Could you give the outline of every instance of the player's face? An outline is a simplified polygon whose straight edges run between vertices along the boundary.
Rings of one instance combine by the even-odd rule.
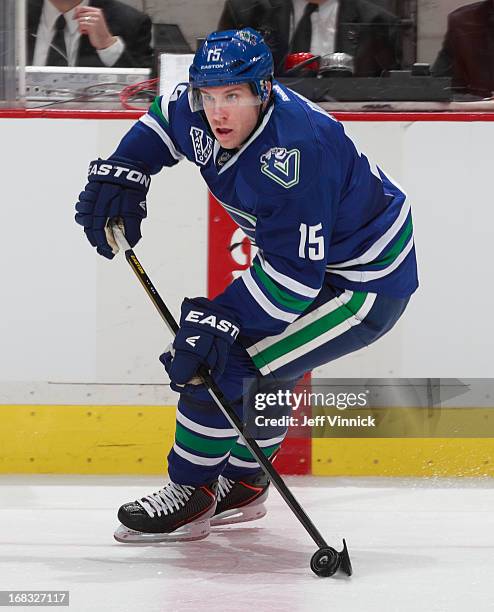
[[[258,120],[260,109],[260,99],[253,94],[249,84],[243,83],[238,85],[230,85],[219,87],[201,88],[203,108],[215,136],[222,148],[231,149],[239,147],[246,139],[255,127]]]

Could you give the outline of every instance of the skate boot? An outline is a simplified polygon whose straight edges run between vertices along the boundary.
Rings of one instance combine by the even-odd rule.
[[[263,517],[267,512],[264,502],[268,496],[268,489],[270,482],[263,472],[236,481],[226,478],[220,475],[218,482],[218,493],[216,510],[214,515],[211,519],[211,526],[218,526],[256,520]]]
[[[203,539],[210,533],[210,518],[214,513],[216,506],[217,481],[197,487],[177,484],[170,481],[160,490],[133,502],[126,503],[118,510],[118,520],[122,523],[114,533],[114,537],[117,541],[125,543],[140,543],[171,542]]]

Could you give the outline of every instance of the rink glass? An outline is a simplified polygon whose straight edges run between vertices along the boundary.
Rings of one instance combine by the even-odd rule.
[[[433,65],[443,44],[448,14],[461,3],[431,3],[424,0],[375,0],[374,4],[396,15],[395,27],[398,41],[396,54],[403,70],[410,70],[417,61],[421,66],[415,69],[417,77],[407,77],[388,92],[380,96],[376,94],[380,87],[389,89],[391,81],[385,77],[373,83],[363,77],[347,88],[347,93],[341,98],[341,79],[335,76],[330,87],[326,87],[327,78],[313,79],[313,84],[304,81],[304,75],[295,75],[289,84],[306,97],[317,100],[327,110],[353,110],[361,112],[378,110],[382,106],[386,111],[455,110],[456,100],[469,101],[469,111],[484,107],[483,98],[466,90],[454,90],[449,93],[451,100],[428,99],[428,88],[431,81],[426,79],[427,68],[424,64]],[[74,87],[70,72],[60,75],[40,67],[27,69],[27,107],[32,108],[106,110],[122,110],[120,95],[124,87],[126,77],[116,79],[111,68],[101,68],[96,75],[84,74],[84,83]],[[126,4],[148,14],[153,24],[156,56],[163,51],[170,53],[193,53],[197,47],[198,41],[217,28],[224,6],[224,0],[209,0],[198,3],[191,0],[173,4],[151,3],[141,0],[122,0]],[[16,5],[19,20],[18,33],[23,31],[25,2],[5,0],[0,9],[1,22],[7,26],[1,39],[3,63],[0,67],[0,104],[5,107],[23,103],[22,70],[16,89],[12,90],[12,76],[15,66],[22,66],[24,44],[15,33],[14,22],[5,12]],[[149,83],[140,94],[131,96],[130,101],[136,108],[148,108],[157,86]],[[342,37],[352,41],[353,47],[358,42],[359,24],[348,23]],[[129,76],[128,81],[134,83],[154,75],[159,64],[156,57],[149,74]],[[202,108],[213,101],[193,93],[193,105]],[[214,103],[229,105],[250,103],[245,101],[228,98]],[[390,26],[381,26],[380,35],[391,36]],[[415,83],[415,92],[407,99],[409,83]],[[401,91],[401,100],[393,101],[392,91]],[[276,32],[269,32],[268,40],[276,41]],[[124,70],[134,71],[136,66],[130,66]],[[36,33],[28,31],[28,36],[36,37]],[[420,92],[420,83],[424,83],[424,91]]]

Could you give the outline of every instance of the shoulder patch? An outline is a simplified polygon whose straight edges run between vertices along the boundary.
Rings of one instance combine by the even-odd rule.
[[[300,165],[300,151],[297,149],[287,150],[286,148],[274,147],[260,157],[261,168],[261,172],[285,188],[288,189],[299,183]]]
[[[190,131],[196,162],[201,165],[205,166],[211,157],[213,150],[213,139],[200,128],[192,126]]]

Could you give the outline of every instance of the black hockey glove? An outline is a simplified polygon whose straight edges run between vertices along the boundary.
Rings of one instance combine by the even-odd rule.
[[[239,328],[229,312],[205,298],[185,299],[182,304],[181,311],[180,327],[173,343],[173,349],[160,355],[160,360],[163,364],[170,378],[172,389],[179,392],[183,391],[186,384],[194,384],[194,379],[200,367],[204,365],[214,378],[218,378],[225,369],[230,348],[239,332]]]
[[[91,245],[95,247],[98,253],[108,258],[112,259],[118,248],[112,239],[111,231],[106,228],[108,220],[117,217],[122,218],[126,239],[132,248],[141,238],[140,223],[147,216],[146,203],[146,198],[151,178],[145,169],[125,160],[115,158],[107,160],[97,160],[90,163],[88,178],[88,182],[84,190],[79,196],[79,200],[76,204],[75,221],[84,227],[85,233]]]

